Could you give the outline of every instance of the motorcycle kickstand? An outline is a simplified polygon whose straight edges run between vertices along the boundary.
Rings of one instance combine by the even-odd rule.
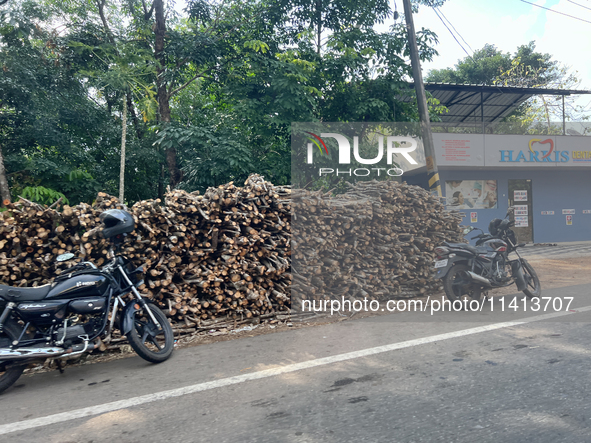
[[[60,372],[60,374],[63,374],[65,371],[65,364],[61,359],[57,359],[55,360],[57,368]]]

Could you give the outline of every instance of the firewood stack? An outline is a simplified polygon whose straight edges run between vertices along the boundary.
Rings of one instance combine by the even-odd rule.
[[[335,198],[321,193],[293,189],[292,202],[294,214],[292,222],[293,238],[293,279],[292,302],[294,310],[302,309],[302,300],[318,301],[344,298],[351,301],[365,297],[369,300],[382,300],[417,296],[441,289],[440,284],[432,279],[433,274],[434,248],[444,241],[464,242],[460,229],[461,215],[451,212],[446,212],[438,200],[422,188],[392,181],[371,181],[350,185],[348,192]]]
[[[393,182],[363,182],[351,187],[347,193],[338,197],[273,185],[257,175],[251,175],[242,188],[231,183],[207,190],[204,195],[176,190],[167,193],[164,200],[139,201],[129,210],[114,197],[100,192],[94,204],[64,205],[60,212],[22,199],[0,214],[0,283],[15,286],[37,286],[47,283],[78,261],[87,260],[101,267],[108,259],[109,243],[100,237],[100,213],[111,208],[127,209],[135,217],[136,229],[126,239],[122,247],[125,256],[137,266],[144,265],[145,275],[140,292],[158,303],[179,328],[198,330],[220,321],[230,324],[256,318],[269,318],[290,312],[291,307],[299,308],[303,299],[323,300],[334,297],[382,299],[420,295],[437,288],[438,284],[431,279],[434,247],[444,241],[462,241],[458,214],[444,212],[441,204],[421,188]],[[60,264],[55,261],[57,255],[73,252],[76,258]],[[292,244],[294,257],[292,274]]]
[[[251,175],[241,188],[231,183],[207,190],[204,195],[177,190],[167,193],[164,202],[152,200],[138,202],[129,210],[134,216],[137,228],[126,239],[123,245],[124,254],[137,266],[144,265],[145,277],[140,292],[156,301],[173,320],[187,327],[200,326],[203,321],[219,318],[239,320],[289,311],[291,279],[290,268],[290,188],[274,186],[257,175]],[[80,260],[88,260],[100,266],[106,262],[110,244],[99,236],[101,211],[113,208],[126,209],[115,197],[100,192],[94,205],[64,206],[61,212],[22,199],[0,215],[0,283],[15,286],[38,286],[49,282],[57,275]],[[58,264],[54,258],[65,252],[74,252],[76,259]]]

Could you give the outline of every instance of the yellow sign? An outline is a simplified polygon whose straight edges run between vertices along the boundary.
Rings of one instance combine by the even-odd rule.
[[[572,158],[575,159],[591,159],[591,151],[572,151]]]

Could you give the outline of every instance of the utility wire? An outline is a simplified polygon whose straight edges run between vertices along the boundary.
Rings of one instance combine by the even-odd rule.
[[[441,10],[442,9],[436,8],[438,11],[449,24],[452,28],[462,40],[470,49],[473,53],[474,51],[472,47],[468,44],[462,36],[455,28],[451,22],[447,18]]]
[[[585,20],[568,14],[548,8],[529,2],[525,0],[520,0],[520,1],[537,7],[553,12],[572,18],[581,21],[591,24],[591,21]]]
[[[576,5],[586,9],[591,10],[591,8],[588,7],[575,2],[571,0],[566,0],[569,2]]]
[[[468,56],[469,58],[473,60],[471,56],[467,51],[456,37],[455,35],[448,26],[439,14],[436,8],[432,9],[434,10],[436,14],[444,25],[448,30],[452,36],[459,45]]]

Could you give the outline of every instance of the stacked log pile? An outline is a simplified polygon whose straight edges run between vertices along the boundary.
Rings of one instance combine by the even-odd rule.
[[[177,190],[167,193],[164,202],[158,200],[140,201],[128,210],[135,216],[136,228],[126,239],[122,247],[125,256],[138,266],[144,265],[145,277],[140,292],[156,301],[172,319],[186,327],[198,327],[214,319],[242,320],[254,317],[265,317],[289,311],[291,278],[290,269],[290,189],[274,186],[257,175],[251,175],[243,187],[236,187],[233,183],[210,189],[203,195]],[[108,260],[109,243],[99,236],[101,211],[113,208],[126,209],[116,198],[100,193],[93,205],[64,206],[61,212],[22,199],[0,214],[0,283],[16,286],[38,286],[49,282],[57,275],[78,261],[88,260],[100,266]],[[66,252],[74,252],[76,259],[58,264],[55,257]]]
[[[459,224],[462,218],[458,213],[446,212],[438,199],[419,187],[391,181],[379,182],[374,181],[351,184],[347,193],[337,197],[330,197],[319,192],[295,190],[292,195],[293,212],[293,275],[292,302],[295,309],[301,309],[303,300],[357,299],[365,297],[369,300],[379,300],[417,296],[441,289],[440,283],[432,279],[433,274],[434,248],[444,241],[464,242]]]
[[[180,329],[200,330],[214,323],[232,325],[255,318],[282,317],[290,311],[293,302],[299,306],[302,299],[320,300],[338,297],[381,299],[420,295],[439,287],[432,279],[433,248],[443,241],[462,241],[458,214],[445,212],[439,201],[420,188],[394,182],[363,182],[351,187],[345,195],[333,198],[320,193],[274,186],[257,175],[251,175],[242,188],[231,183],[207,190],[204,195],[176,190],[167,193],[164,200],[141,201],[127,209],[115,198],[100,192],[94,204],[64,205],[60,212],[22,199],[0,214],[0,283],[15,286],[37,286],[47,283],[76,262],[87,260],[101,267],[108,259],[109,243],[99,236],[101,211],[113,208],[126,209],[134,215],[136,228],[123,243],[123,254],[145,270],[144,284],[140,288],[142,294],[156,301]],[[55,261],[57,255],[73,251],[75,259],[60,264]]]

